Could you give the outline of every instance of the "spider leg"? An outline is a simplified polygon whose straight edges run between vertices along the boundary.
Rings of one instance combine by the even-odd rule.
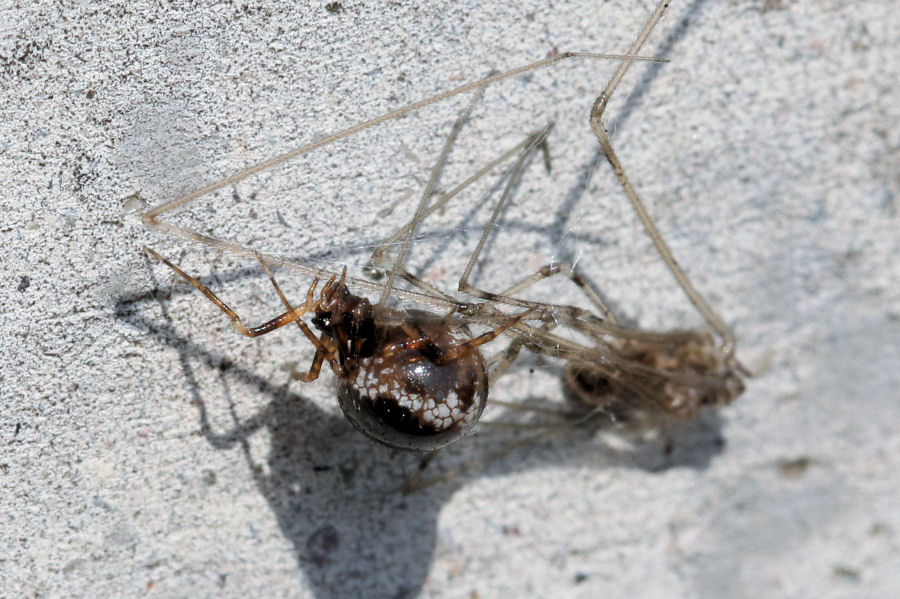
[[[552,122],[531,139],[529,144],[519,156],[515,164],[505,187],[490,219],[483,230],[482,235],[458,283],[458,291],[483,299],[495,301],[499,299],[496,295],[480,290],[469,284],[469,278],[490,234],[494,229],[503,207],[506,203],[513,190],[518,184],[530,157],[532,156],[534,150],[545,143],[546,138],[553,126]],[[516,305],[530,305],[521,300],[507,302]]]
[[[686,273],[675,259],[668,245],[662,237],[629,179],[622,165],[614,151],[604,123],[592,114],[591,125],[605,155],[652,243],[681,288],[704,319],[720,336],[723,341],[722,352],[729,357],[733,357],[736,339],[732,330],[714,310],[699,291],[694,287]]]
[[[525,307],[540,308],[546,317],[567,322],[579,319],[590,319],[615,323],[615,319],[598,292],[573,266],[563,262],[554,262],[544,266],[536,272],[522,279],[503,292],[496,293],[477,288],[469,283],[470,276],[491,232],[495,229],[496,223],[513,190],[520,180],[528,159],[536,149],[541,149],[544,154],[545,165],[549,167],[549,156],[547,152],[546,139],[554,124],[550,123],[546,127],[530,137],[524,151],[520,155],[512,170],[510,177],[473,253],[458,283],[458,290],[474,297],[494,302]],[[599,312],[599,317],[587,310],[574,306],[542,303],[521,299],[513,295],[544,279],[559,274],[564,275],[577,285]]]
[[[722,340],[722,351],[728,359],[736,363],[734,356],[736,337],[731,329],[696,289],[675,258],[646,209],[613,149],[606,125],[603,121],[603,114],[614,91],[631,65],[631,61],[621,61],[613,76],[593,104],[589,120],[591,128],[597,138],[602,150],[619,182],[656,250],[688,298],[708,324],[719,334]],[[647,39],[651,31],[660,20],[668,4],[668,0],[660,0],[630,47],[629,52],[639,51]]]
[[[521,322],[537,310],[535,308],[530,308],[495,328],[469,340],[469,341],[455,345],[448,349],[441,350],[441,354],[432,359],[436,364],[442,364],[454,361],[464,353],[470,351],[475,348],[496,338],[506,330]]]
[[[483,95],[484,87],[480,87],[455,121],[446,139],[439,156],[431,171],[429,179],[422,193],[411,224],[404,233],[401,246],[392,266],[387,280],[384,286],[378,307],[383,309],[389,297],[396,277],[402,272],[406,273],[404,263],[412,241],[416,226],[422,219],[425,212],[427,203],[434,191],[441,172],[445,166],[451,150],[456,141],[463,126],[468,119],[475,104]]]
[[[373,252],[366,269],[371,278],[379,278],[383,275],[383,271],[390,263],[385,255],[386,251],[404,235],[426,219],[436,211],[442,208],[464,190],[495,168],[520,152],[531,144],[533,134],[507,150],[484,166],[447,193],[441,195],[425,209],[418,221],[414,219],[399,229],[376,248]],[[443,292],[420,280],[404,269],[399,272],[398,276],[434,295],[449,297]]]
[[[297,313],[296,323],[307,338],[316,347],[316,352],[308,374],[303,374],[292,369],[290,376],[295,379],[310,383],[318,377],[324,359],[327,358],[334,372],[339,376],[344,375],[344,369],[340,362],[335,348],[326,344],[324,338],[320,338],[298,317],[314,305],[314,297],[315,289],[318,283],[318,279],[314,279],[307,292],[306,301],[301,308],[292,306],[276,281],[273,274],[261,254],[257,252],[256,256],[266,273],[269,279],[283,303],[289,310]],[[333,282],[333,277],[326,285],[326,287]]]
[[[156,206],[143,213],[141,218],[146,226],[154,227],[160,215],[174,210],[200,197],[233,184],[292,159],[384,123],[461,94],[482,89],[493,83],[531,71],[543,68],[564,60],[576,58],[629,61],[668,62],[668,59],[642,56],[567,51],[556,55],[499,73],[494,74],[397,109],[377,117],[358,123],[326,137],[301,146],[246,168],[239,172],[216,181],[183,196]]]
[[[263,324],[255,327],[248,327],[244,325],[240,317],[205,285],[195,278],[185,272],[151,248],[145,246],[144,249],[152,256],[168,266],[202,293],[215,305],[231,319],[236,330],[243,335],[251,338],[266,334],[290,323],[298,320],[301,313],[293,308]]]
[[[525,277],[498,295],[508,297],[514,295],[544,279],[559,275],[569,278],[584,294],[597,309],[604,320],[615,323],[615,317],[601,298],[600,294],[574,266],[566,262],[556,261],[543,266],[533,274]]]
[[[501,325],[467,341],[457,344],[445,349],[437,345],[431,336],[413,323],[400,323],[408,339],[389,345],[383,351],[383,357],[387,359],[403,351],[414,349],[421,349],[428,359],[436,364],[444,364],[452,362],[465,353],[496,338],[506,330],[521,322],[533,313],[537,309],[531,308],[514,317],[508,319]]]
[[[292,379],[304,382],[312,382],[318,378],[326,353],[326,350],[317,346],[315,354],[308,373],[301,372],[293,368],[289,374]],[[329,362],[333,364],[330,358]]]
[[[518,356],[522,348],[528,345],[528,337],[523,335],[515,338],[505,350],[494,356],[490,359],[488,364],[489,370],[489,384],[493,385],[496,380],[505,373]],[[550,321],[542,324],[541,329],[545,331],[549,331],[556,327],[556,322]]]

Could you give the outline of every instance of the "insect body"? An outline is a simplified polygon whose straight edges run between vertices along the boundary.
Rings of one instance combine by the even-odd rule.
[[[649,413],[669,416],[677,420],[695,417],[703,407],[727,405],[744,391],[744,385],[740,377],[742,369],[724,359],[712,336],[700,331],[660,333],[658,340],[618,339],[606,341],[609,351],[602,356],[583,357],[591,355],[589,351],[576,358],[569,360],[566,366],[566,386],[580,402],[593,407],[608,407],[612,413]]]

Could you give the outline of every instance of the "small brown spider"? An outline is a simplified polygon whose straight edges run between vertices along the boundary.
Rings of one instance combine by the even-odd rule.
[[[257,327],[247,328],[236,313],[199,281],[150,248],[145,248],[150,254],[170,267],[202,293],[231,319],[237,332],[249,337],[261,336],[294,321],[317,349],[308,373],[292,372],[291,377],[309,383],[317,378],[326,359],[339,379],[338,402],[345,415],[356,428],[374,440],[395,448],[430,451],[443,447],[469,432],[478,420],[487,402],[488,376],[485,361],[478,348],[527,316],[531,309],[493,329],[473,338],[464,325],[453,323],[453,311],[444,318],[428,312],[413,310],[403,312],[387,308],[376,309],[366,298],[352,294],[346,284],[346,268],[340,278],[332,275],[316,298],[317,279],[309,286],[305,303],[292,307],[283,293],[262,256],[257,256],[287,310],[275,318]],[[318,337],[301,318],[307,312],[315,313],[310,322],[322,333]]]

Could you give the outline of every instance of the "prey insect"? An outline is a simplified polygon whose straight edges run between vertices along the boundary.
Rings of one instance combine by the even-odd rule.
[[[381,285],[348,277],[345,270],[340,275],[299,262],[291,262],[164,221],[160,217],[202,196],[278,164],[384,122],[464,92],[478,92],[494,82],[569,58],[598,58],[631,61],[658,59],[627,55],[565,53],[474,82],[383,115],[244,170],[201,189],[146,211],[141,218],[147,227],[236,254],[255,258],[264,268],[286,311],[262,325],[249,327],[213,291],[154,250],[146,250],[196,288],[231,319],[238,332],[249,337],[264,335],[294,322],[316,350],[309,372],[291,374],[296,379],[307,382],[316,379],[326,360],[339,379],[338,403],[351,423],[374,440],[394,447],[428,451],[444,447],[472,429],[487,400],[490,374],[479,348],[517,325],[535,317],[536,308],[528,307],[516,315],[473,305],[484,302],[460,302],[407,274],[403,265],[412,240],[414,226],[408,228],[387,280]],[[275,280],[271,266],[294,270],[315,277],[302,304],[291,304]],[[423,191],[413,223],[427,215],[426,205],[460,127],[454,127]],[[417,310],[399,311],[386,306],[390,297],[420,302],[445,311],[439,314]],[[381,298],[376,305],[350,291],[351,286],[380,292]],[[394,284],[398,276],[414,284],[419,290],[398,289]],[[467,329],[468,323],[489,326],[489,331],[473,336]],[[507,156],[539,143],[535,137],[503,156]],[[319,295],[315,291],[320,279],[328,279]],[[311,327],[301,317],[312,313]]]

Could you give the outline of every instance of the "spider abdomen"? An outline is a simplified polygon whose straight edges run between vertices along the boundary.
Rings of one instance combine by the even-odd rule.
[[[484,359],[477,349],[467,350],[452,360],[440,361],[434,350],[446,351],[469,340],[463,331],[452,327],[440,326],[431,314],[431,318],[417,323],[417,336],[411,336],[407,328],[397,325],[378,326],[376,332],[376,341],[370,355],[362,355],[355,359],[346,377],[341,377],[338,393],[339,404],[351,423],[372,439],[393,447],[429,451],[445,446],[468,432],[477,421],[486,404],[488,389],[488,378]]]

